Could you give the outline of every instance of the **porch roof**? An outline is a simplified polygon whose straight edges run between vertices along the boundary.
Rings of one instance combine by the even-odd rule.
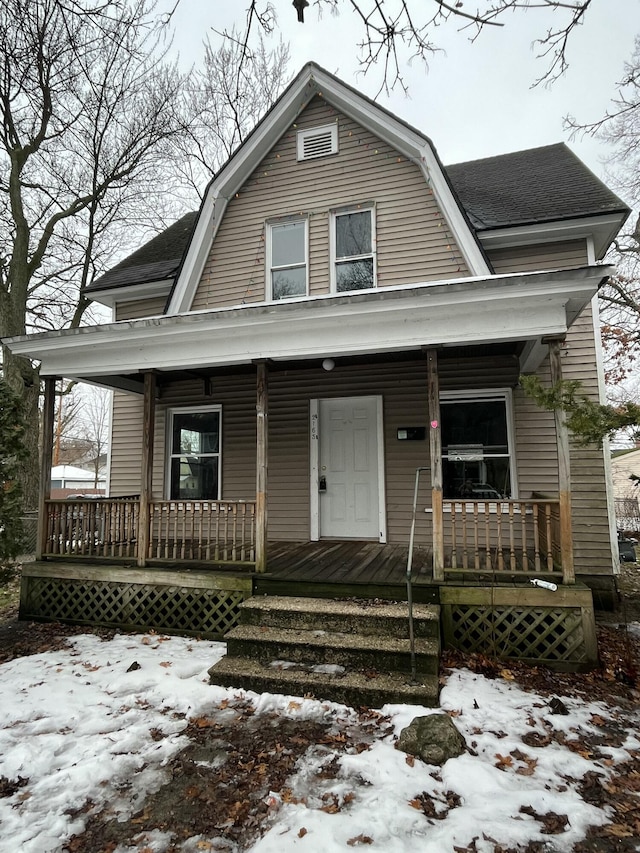
[[[535,368],[533,352],[541,361],[543,348],[534,346],[542,337],[563,335],[614,268],[600,265],[574,269],[468,278],[300,298],[274,303],[259,303],[112,323],[11,338],[4,341],[15,354],[41,360],[41,374],[80,378],[122,388],[113,378],[153,370],[160,371],[246,364],[263,358],[283,361],[411,350],[429,346],[454,346],[512,341],[525,341],[526,370]]]

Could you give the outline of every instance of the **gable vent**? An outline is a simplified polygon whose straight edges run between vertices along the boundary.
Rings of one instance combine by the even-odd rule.
[[[338,129],[337,124],[328,125],[304,130],[297,131],[297,158],[299,161],[324,157],[338,152]]]

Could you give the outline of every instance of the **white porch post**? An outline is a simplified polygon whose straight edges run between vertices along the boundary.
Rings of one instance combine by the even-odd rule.
[[[47,503],[51,495],[51,471],[53,451],[53,438],[56,377],[49,376],[44,379],[44,396],[41,443],[42,448],[40,474],[38,508],[38,521],[36,551],[36,560],[42,560],[47,538],[48,516]]]
[[[268,477],[268,366],[266,360],[259,360],[257,364],[256,399],[257,433],[256,460],[256,572],[265,572],[267,564],[267,499]]]
[[[426,353],[427,357],[428,387],[429,443],[432,492],[432,519],[433,577],[435,581],[444,581],[444,537],[443,514],[443,483],[439,385],[437,348],[429,348]]]
[[[152,479],[155,417],[156,377],[154,372],[149,371],[144,374],[143,432],[142,439],[141,480],[140,502],[138,526],[138,551],[137,560],[138,566],[142,567],[146,565],[150,542],[150,506],[152,494]]]
[[[565,412],[557,408],[554,413],[557,442],[559,491],[560,535],[560,543],[563,577],[563,581],[566,585],[575,583],[571,505],[570,446]],[[554,385],[562,380],[561,348],[562,340],[558,339],[548,340],[549,350],[551,381]]]

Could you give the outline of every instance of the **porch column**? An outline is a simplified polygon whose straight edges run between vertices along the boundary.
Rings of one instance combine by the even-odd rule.
[[[138,529],[138,547],[137,564],[143,568],[146,564],[150,541],[150,506],[152,494],[153,455],[154,441],[156,382],[156,376],[154,372],[145,372],[144,379],[143,426],[142,445],[141,474],[141,484]]]
[[[54,415],[55,403],[55,394],[57,377],[45,377],[44,382],[44,399],[42,421],[41,446],[42,447],[39,488],[37,541],[36,546],[36,560],[42,560],[47,538],[48,520],[47,503],[51,495],[51,472],[53,452]]]
[[[428,386],[429,443],[432,491],[433,565],[433,577],[435,581],[444,581],[444,540],[443,517],[443,487],[442,454],[438,368],[438,357],[436,348],[430,348],[426,351],[427,359]]]
[[[256,409],[257,421],[256,477],[256,572],[265,572],[267,563],[267,494],[268,472],[268,366],[266,360],[257,361]]]
[[[563,581],[566,585],[575,583],[575,576],[572,527],[569,434],[566,422],[566,413],[561,409],[556,409],[554,413],[557,442],[559,491],[560,535],[560,545],[563,575]],[[562,380],[561,347],[562,339],[549,340],[549,350],[551,381],[554,385]]]

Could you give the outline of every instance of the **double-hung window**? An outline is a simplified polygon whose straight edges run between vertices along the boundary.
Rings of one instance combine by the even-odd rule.
[[[307,259],[308,251],[307,218],[299,218],[280,222],[267,224],[267,286],[269,297],[273,300],[278,300],[307,295],[308,267]]]
[[[170,409],[168,420],[169,448],[168,473],[169,491],[168,498],[178,500],[218,500],[220,496],[221,456],[221,406],[216,406],[195,408]]]
[[[512,497],[516,492],[513,448],[511,392],[507,389],[503,391],[461,392],[442,393],[440,403],[443,464],[443,494],[445,498],[466,498],[472,500],[496,500]]]
[[[376,287],[375,250],[375,212],[373,207],[359,207],[355,209],[335,211],[332,215],[332,279],[333,289],[337,292],[347,292]]]

